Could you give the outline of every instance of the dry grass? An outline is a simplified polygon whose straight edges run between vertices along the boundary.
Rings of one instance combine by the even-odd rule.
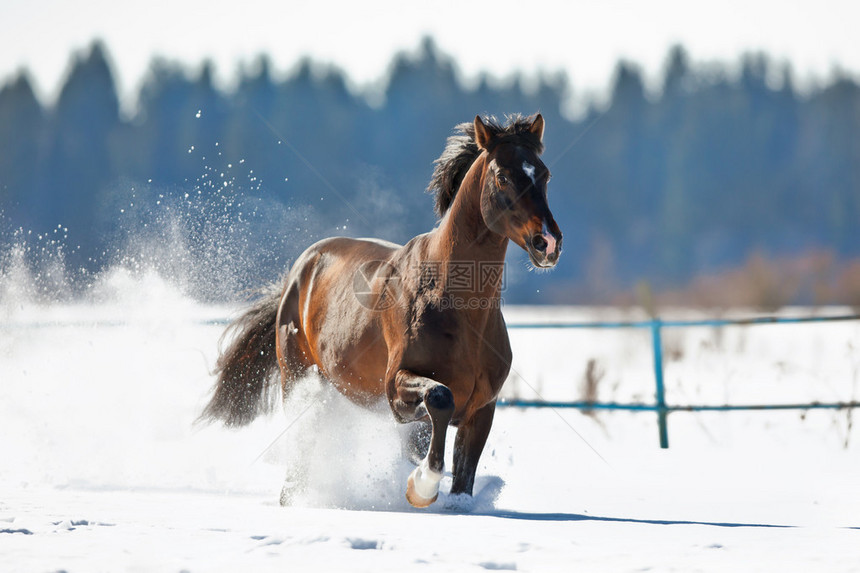
[[[769,258],[759,252],[751,255],[742,267],[700,276],[683,288],[664,291],[654,295],[658,306],[680,305],[712,308],[749,307],[771,312],[790,304],[814,305],[835,304],[849,305],[860,311],[860,260],[841,262],[829,251],[813,251],[793,257]]]

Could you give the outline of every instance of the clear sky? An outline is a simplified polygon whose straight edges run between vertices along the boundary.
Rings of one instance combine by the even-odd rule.
[[[688,48],[695,62],[735,62],[742,51],[764,50],[779,60],[791,62],[801,83],[829,77],[835,66],[857,75],[860,70],[860,2],[853,0],[792,0],[648,1],[584,0],[572,3],[549,0],[474,2],[467,0],[402,1],[386,0],[292,2],[288,0],[4,0],[0,3],[0,82],[25,66],[31,70],[41,95],[52,99],[68,67],[70,52],[87,47],[95,37],[104,40],[113,59],[122,96],[133,96],[154,54],[196,66],[207,56],[215,61],[221,82],[230,83],[239,62],[251,62],[262,52],[270,54],[277,70],[286,73],[303,54],[342,67],[358,89],[383,78],[394,52],[401,49],[414,50],[423,35],[432,35],[443,51],[455,56],[466,79],[484,70],[501,77],[519,69],[529,75],[541,70],[566,70],[576,94],[600,92],[608,86],[615,62],[622,57],[640,64],[652,80],[657,77],[670,45],[680,42]]]

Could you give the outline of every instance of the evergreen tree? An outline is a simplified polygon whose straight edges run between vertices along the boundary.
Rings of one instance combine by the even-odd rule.
[[[34,92],[27,72],[20,72],[14,79],[0,89],[0,147],[3,151],[0,155],[0,211],[6,211],[5,215],[26,229],[43,228],[45,204],[37,200],[36,191],[39,184],[39,170],[45,130],[45,114]]]
[[[70,255],[73,261],[90,268],[96,268],[105,244],[105,225],[115,214],[103,210],[109,185],[114,181],[116,174],[113,170],[112,143],[119,124],[119,104],[113,77],[103,45],[96,41],[85,55],[78,55],[63,86],[49,127],[47,163],[44,167],[46,184],[35,193],[43,209],[40,217],[42,225],[51,228],[61,225],[68,228],[71,245]]]
[[[140,178],[149,179],[159,186],[186,184],[198,175],[195,171],[197,157],[188,157],[193,153],[194,136],[189,127],[196,116],[192,100],[193,84],[180,67],[161,59],[154,60],[140,93],[134,136],[139,142],[134,146],[140,148],[138,170],[134,175]]]

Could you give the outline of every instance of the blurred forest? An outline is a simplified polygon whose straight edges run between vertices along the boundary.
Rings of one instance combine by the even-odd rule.
[[[0,87],[0,241],[4,248],[35,237],[58,242],[67,268],[92,275],[114,262],[136,237],[151,232],[166,250],[177,240],[210,253],[207,266],[232,266],[239,277],[232,289],[272,279],[311,242],[326,235],[378,236],[401,243],[435,225],[431,197],[424,193],[435,160],[455,124],[472,119],[475,114],[542,113],[547,121],[545,162],[551,168],[550,204],[565,236],[563,260],[551,274],[527,273],[521,254],[512,252],[506,302],[612,303],[654,297],[668,302],[776,306],[791,303],[860,303],[860,87],[854,79],[838,74],[826,84],[799,94],[788,66],[775,64],[765,55],[745,55],[739,62],[695,66],[681,46],[668,52],[659,96],[650,95],[635,63],[619,62],[606,106],[593,105],[576,121],[562,113],[573,88],[563,74],[541,74],[534,86],[517,77],[506,82],[485,77],[469,87],[459,77],[455,63],[427,39],[415,53],[395,55],[379,102],[350,92],[343,72],[304,59],[285,80],[276,80],[266,57],[240,70],[236,88],[227,92],[215,87],[211,63],[193,72],[165,60],[154,60],[132,114],[122,113],[107,48],[98,42],[74,56],[55,106],[42,105],[25,70]]]

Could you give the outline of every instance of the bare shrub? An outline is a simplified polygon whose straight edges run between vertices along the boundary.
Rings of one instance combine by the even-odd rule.
[[[605,375],[605,370],[601,367],[596,359],[592,358],[588,360],[581,387],[581,391],[582,401],[588,404],[593,404],[597,402],[598,398],[598,388]],[[595,410],[588,408],[582,411],[585,415],[595,416]]]

